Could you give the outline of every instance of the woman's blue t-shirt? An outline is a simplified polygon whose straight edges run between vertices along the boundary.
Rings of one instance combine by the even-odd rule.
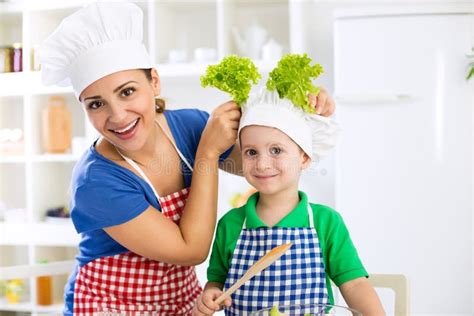
[[[77,258],[78,265],[71,275],[65,288],[66,314],[72,313],[74,286],[78,269],[94,259],[128,252],[128,250],[115,241],[102,228],[122,224],[134,218],[146,210],[150,205],[159,210],[161,208],[151,188],[146,181],[127,169],[106,158],[96,151],[94,144],[85,153],[74,167],[71,185],[72,195],[70,206],[72,220],[76,229],[81,236]],[[197,149],[202,132],[209,117],[209,113],[195,109],[183,109],[181,110],[165,110],[164,114],[177,146],[188,162],[193,166]],[[181,161],[182,169],[186,188],[190,186],[192,173],[186,165]],[[221,161],[227,158],[233,148],[229,148],[221,157]]]

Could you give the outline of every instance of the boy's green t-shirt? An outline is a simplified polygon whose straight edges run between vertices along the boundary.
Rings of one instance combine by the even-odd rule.
[[[327,206],[310,203],[314,219],[315,228],[317,232],[325,266],[326,282],[331,303],[334,303],[332,291],[329,280],[330,278],[337,286],[359,277],[368,277],[368,274],[363,266],[340,214]],[[246,205],[231,210],[219,220],[215,238],[207,272],[208,281],[212,282],[225,283],[235,247],[241,232],[245,218],[247,218],[246,229],[254,229],[268,226],[257,217],[256,206],[259,194],[257,192],[248,199]],[[296,208],[292,211],[273,227],[309,227],[309,221],[307,207],[308,198],[304,192],[299,191],[300,201]]]

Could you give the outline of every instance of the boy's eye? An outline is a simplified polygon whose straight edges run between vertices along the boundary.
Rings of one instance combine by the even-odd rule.
[[[127,87],[129,88],[124,88],[126,89],[122,90],[121,94],[126,97],[130,96],[131,95],[135,92],[135,89],[131,87]]]
[[[270,153],[273,155],[277,155],[281,153],[281,149],[278,147],[271,147],[270,149]]]
[[[95,110],[101,107],[102,105],[103,107],[103,102],[99,100],[91,102],[87,105],[88,109]]]
[[[257,154],[256,150],[252,149],[247,149],[249,150],[246,150],[245,154],[250,157],[253,156]]]

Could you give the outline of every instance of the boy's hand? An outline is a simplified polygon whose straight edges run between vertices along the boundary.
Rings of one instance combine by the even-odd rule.
[[[309,101],[312,106],[315,107],[316,111],[317,114],[328,117],[329,116],[333,114],[335,110],[335,103],[331,96],[328,93],[322,86],[318,95],[310,94],[309,97]]]
[[[220,306],[214,302],[223,292],[223,291],[215,287],[205,289],[198,299],[194,307],[193,312],[193,316],[212,315],[216,312],[222,309],[222,306]],[[224,300],[224,305],[228,307],[231,305],[231,300],[232,299],[228,298]]]

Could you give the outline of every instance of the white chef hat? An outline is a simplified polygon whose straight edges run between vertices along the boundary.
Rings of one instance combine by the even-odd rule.
[[[307,113],[300,107],[296,106],[289,100],[285,98],[280,98],[276,90],[272,91],[263,88],[255,95],[250,97],[249,99],[243,106],[238,133],[240,141],[240,132],[245,126],[256,125],[276,128],[289,136],[315,163],[327,155],[336,144],[340,129],[337,123],[329,118],[314,114]]]
[[[38,52],[38,56],[42,69],[42,80],[45,85],[72,86],[77,98],[85,88],[98,79],[118,71],[134,69],[147,69],[153,67],[151,59],[142,41],[143,35],[143,12],[136,4],[122,2],[101,2],[91,4],[77,11],[64,19],[58,27],[42,44]]]

